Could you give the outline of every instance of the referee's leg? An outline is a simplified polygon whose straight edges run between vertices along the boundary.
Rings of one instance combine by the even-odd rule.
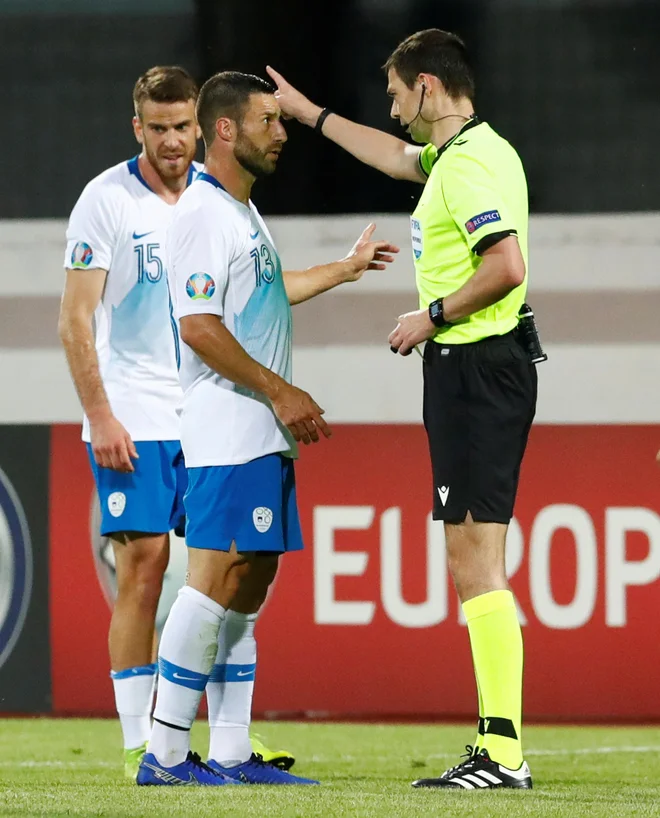
[[[468,487],[465,497],[466,514],[463,520],[445,518],[448,561],[468,626],[480,702],[478,747],[487,751],[491,759],[511,770],[518,770],[523,763],[521,736],[522,711],[523,642],[515,601],[507,580],[505,568],[505,547],[507,528],[513,513],[520,467],[536,405],[536,370],[510,335],[470,351],[463,360],[468,414],[467,465]]]

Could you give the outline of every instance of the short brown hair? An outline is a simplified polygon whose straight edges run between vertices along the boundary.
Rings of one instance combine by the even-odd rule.
[[[454,100],[466,97],[473,101],[475,90],[474,77],[464,42],[455,34],[438,29],[426,29],[413,34],[400,43],[383,66],[386,72],[392,68],[408,88],[413,88],[419,73],[428,73],[438,78],[442,83],[448,95]]]
[[[241,125],[252,94],[275,94],[275,88],[270,83],[258,76],[234,71],[224,71],[213,76],[204,83],[200,91],[196,109],[198,122],[207,148],[211,145],[215,138],[215,130],[217,119],[226,116]]]
[[[147,100],[164,103],[184,102],[190,100],[197,101],[198,89],[196,82],[186,70],[178,66],[155,66],[146,71],[137,81],[133,90],[133,101],[136,115],[140,116],[142,104]]]

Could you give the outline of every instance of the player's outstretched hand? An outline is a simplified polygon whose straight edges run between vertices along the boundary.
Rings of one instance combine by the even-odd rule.
[[[283,76],[270,66],[266,66],[267,72],[277,87],[275,95],[285,118],[294,118],[311,127],[315,125],[322,108],[316,105],[285,80]]]
[[[375,223],[370,223],[364,230],[351,250],[343,261],[347,262],[347,272],[346,281],[358,281],[366,270],[385,270],[388,263],[392,263],[400,248],[385,240],[373,241],[372,237],[376,227]]]
[[[331,435],[331,430],[323,418],[324,409],[320,408],[308,393],[289,384],[284,384],[278,390],[277,395],[270,398],[275,413],[282,423],[286,425],[296,441],[306,444],[319,441],[319,431],[328,439]]]
[[[91,425],[91,446],[97,465],[104,468],[109,468],[120,472],[129,473],[135,470],[131,459],[138,459],[138,454],[130,436],[121,423],[112,416],[102,421],[98,421]]]

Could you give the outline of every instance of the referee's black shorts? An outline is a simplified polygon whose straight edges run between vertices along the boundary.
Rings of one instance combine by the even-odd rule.
[[[433,519],[455,523],[464,522],[468,511],[476,522],[508,523],[512,517],[521,464],[535,411],[537,395],[537,378],[535,366],[512,332],[502,336],[493,336],[471,344],[442,344],[432,341],[426,343],[424,353],[424,423],[428,435],[433,473]]]

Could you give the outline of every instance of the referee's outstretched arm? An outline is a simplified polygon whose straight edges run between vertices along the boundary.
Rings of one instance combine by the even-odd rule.
[[[276,71],[268,65],[266,70],[277,85],[276,97],[285,116],[293,118],[310,127],[315,128],[359,160],[396,179],[425,183],[427,178],[420,168],[419,160],[421,148],[380,130],[359,124],[328,111],[313,103],[289,83]]]

